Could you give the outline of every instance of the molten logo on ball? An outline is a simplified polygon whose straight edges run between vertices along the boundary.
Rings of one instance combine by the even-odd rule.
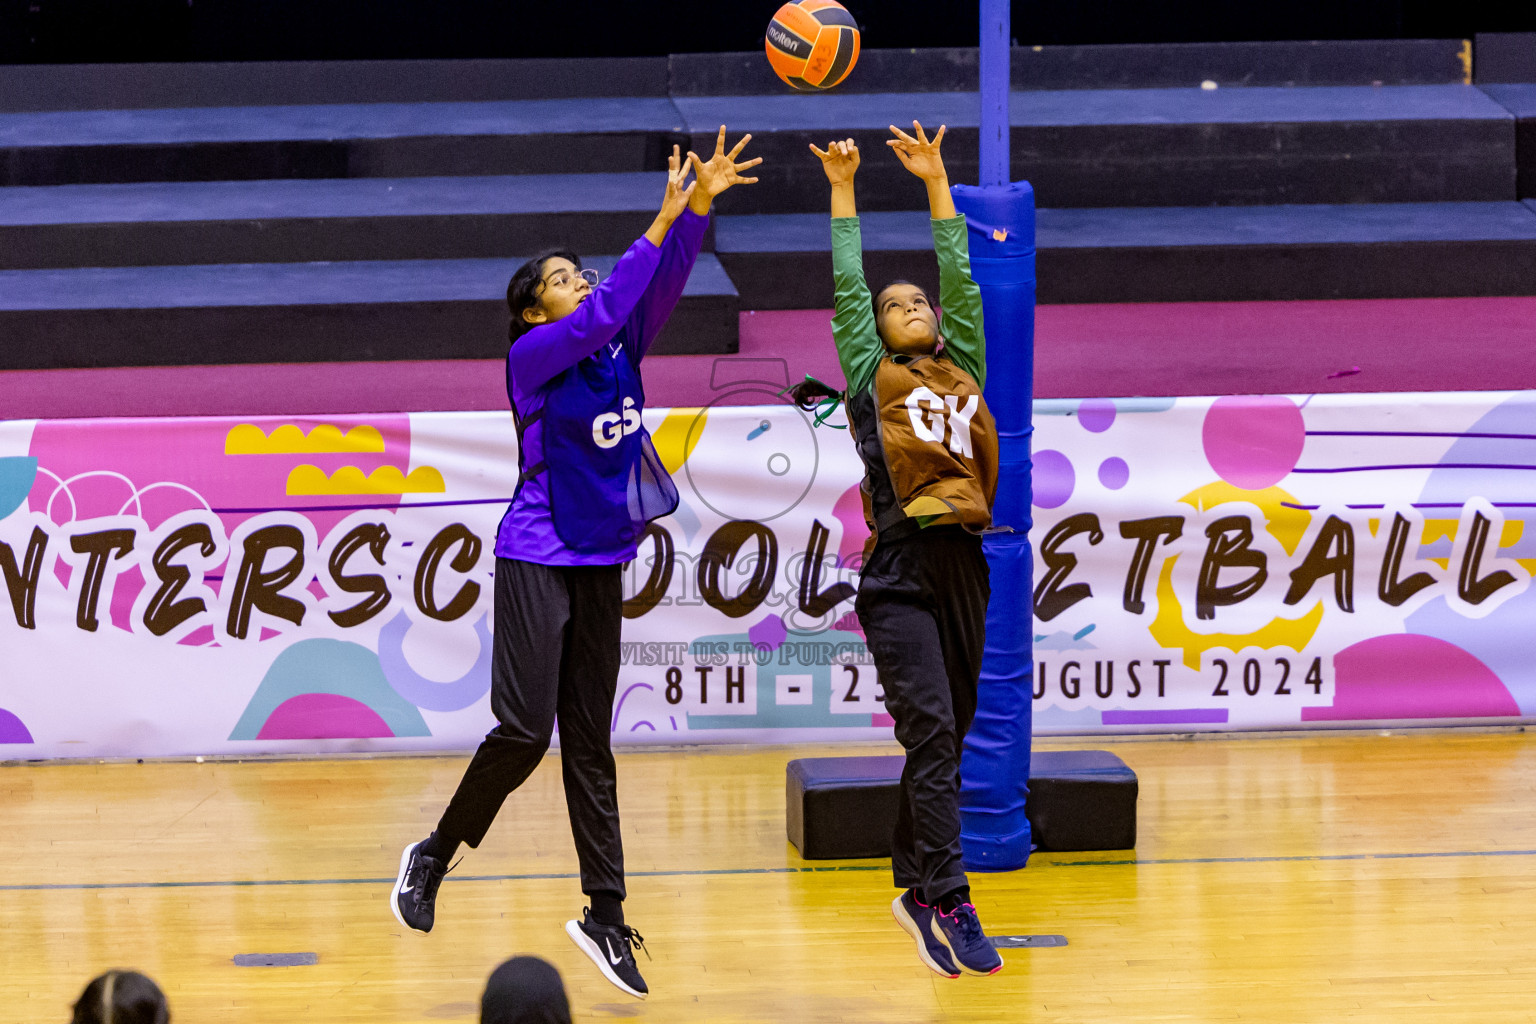
[[[765,48],[770,65],[780,78],[794,89],[812,91],[830,89],[844,81],[857,61],[860,43],[858,24],[849,12],[835,0],[793,0],[781,7],[771,21],[765,36]]]

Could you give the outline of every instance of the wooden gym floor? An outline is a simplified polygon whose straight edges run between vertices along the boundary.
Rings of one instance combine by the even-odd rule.
[[[1006,969],[992,978],[938,979],[921,966],[887,910],[894,891],[881,862],[802,862],[783,837],[784,761],[832,747],[670,750],[619,756],[630,884],[629,918],[646,936],[654,961],[640,960],[654,994],[645,1004],[622,997],[570,945],[561,925],[581,908],[574,859],[553,757],[508,804],[487,840],[442,887],[437,928],[428,938],[401,932],[386,903],[401,846],[429,830],[466,763],[460,758],[0,766],[0,1021],[61,1022],[86,979],[111,966],[136,966],[162,982],[178,1024],[475,1021],[484,977],[506,955],[536,951],[564,972],[577,1021],[628,1018],[665,1022],[1320,1022],[1536,1022],[1536,738],[1519,731],[1364,733],[1201,740],[1039,741],[1038,748],[1109,747],[1141,775],[1140,842],[1135,853],[1037,854],[1023,872],[973,877],[983,921],[994,934],[1063,933],[1067,948],[1005,951]],[[313,967],[234,967],[236,953],[316,953]]]

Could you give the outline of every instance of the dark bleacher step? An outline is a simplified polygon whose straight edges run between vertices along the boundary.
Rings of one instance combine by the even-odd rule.
[[[1477,32],[1472,39],[1474,80],[1479,85],[1495,83],[1536,83],[1536,31],[1512,32]]]
[[[0,369],[480,358],[501,358],[507,349],[506,284],[520,259],[462,259],[444,260],[0,271]],[[739,299],[715,256],[702,254],[654,353],[731,353],[737,350]],[[616,256],[584,261],[602,273],[610,272]]]
[[[44,185],[154,181],[195,181],[662,170],[673,141],[685,141],[676,107],[665,97],[638,96],[513,101],[345,104],[0,113],[0,185]]]
[[[328,60],[196,62],[120,64],[40,64],[0,65],[0,111],[45,111],[201,107],[295,104],[466,102],[546,98],[667,95],[669,63],[666,57],[646,58],[561,58],[414,60]]]
[[[1037,268],[1039,302],[1050,303],[1536,295],[1536,204],[1481,203],[1312,205],[1210,208],[1045,209],[1038,211]],[[831,305],[830,231],[825,213],[720,217],[715,246],[747,309],[825,308]],[[937,272],[926,213],[874,213],[861,216],[866,274],[873,287],[900,277],[937,292]]]
[[[1465,81],[1462,39],[1370,40],[1270,41],[1016,46],[1010,52],[1011,82],[1014,89],[1083,89],[1197,86],[1206,79],[1223,86],[1362,85],[1445,84]],[[862,49],[855,72],[837,88],[839,93],[976,91],[980,56],[976,48],[935,47],[916,49]],[[671,90],[674,96],[705,96],[729,94],[782,94],[785,87],[757,51],[672,54],[669,58]]]
[[[1472,85],[1425,85],[1388,87],[1113,89],[1065,91],[1015,91],[1010,100],[1012,174],[1033,183],[1042,204],[1050,207],[1507,200],[1515,198],[1514,117]],[[979,104],[977,93],[896,93],[675,98],[699,148],[721,122],[754,134],[753,152],[764,158],[758,187],[734,190],[720,198],[721,213],[801,212],[826,208],[826,179],[806,144],[853,136],[864,151],[858,182],[861,209],[907,209],[922,198],[921,187],[886,150],[887,126],[920,120],[931,129],[948,124],[944,155],[952,183],[976,181]]]
[[[1480,88],[1507,109],[1516,119],[1516,156],[1518,168],[1517,193],[1523,198],[1536,197],[1536,83],[1519,84],[1496,84],[1484,85]]]
[[[625,174],[543,175],[377,179],[192,182],[0,188],[0,269],[227,263],[427,259],[502,257],[563,245],[582,253],[620,253],[650,226],[667,183],[664,173],[641,172]]]

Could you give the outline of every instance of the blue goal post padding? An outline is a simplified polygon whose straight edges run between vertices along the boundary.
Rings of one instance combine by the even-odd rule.
[[[961,816],[964,863],[971,870],[1012,870],[1026,865],[1031,847],[1031,830],[1025,811],[1032,725],[1032,564],[1028,534],[1031,523],[1030,451],[1035,291],[1035,214],[1033,189],[1026,181],[998,186],[954,186],[956,209],[966,216],[972,273],[982,293],[987,351],[986,398],[999,432],[999,477],[993,523],[1011,530],[989,534],[983,541],[991,572],[991,594],[976,716],[965,742],[962,758]]]

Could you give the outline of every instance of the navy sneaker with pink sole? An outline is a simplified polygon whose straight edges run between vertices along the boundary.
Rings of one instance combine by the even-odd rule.
[[[990,975],[1002,969],[1003,961],[982,929],[974,904],[959,904],[951,913],[934,912],[930,930],[949,950],[955,963],[965,972],[977,975]]]

